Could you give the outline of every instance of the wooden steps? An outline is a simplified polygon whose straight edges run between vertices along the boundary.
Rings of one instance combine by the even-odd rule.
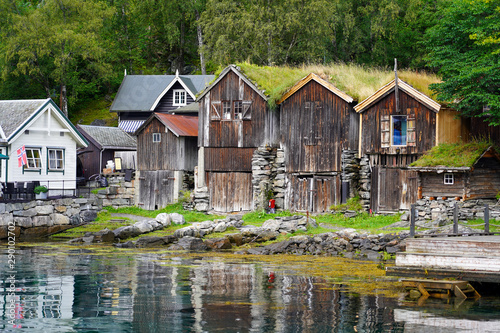
[[[392,267],[387,267],[387,275],[419,277],[427,277],[442,278],[449,277],[463,280],[483,282],[491,282],[500,283],[500,236],[470,236],[468,237],[415,238],[406,239],[406,252],[401,252],[396,254],[396,265]]]
[[[466,281],[435,280],[417,279],[403,279],[402,281],[403,287],[417,289],[424,298],[433,297],[442,298],[449,297],[453,294],[456,297],[465,299],[469,297],[478,298],[480,297],[479,293]]]

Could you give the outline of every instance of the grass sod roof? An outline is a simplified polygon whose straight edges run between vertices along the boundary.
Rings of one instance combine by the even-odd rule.
[[[416,161],[409,166],[414,167],[419,167],[423,168],[430,167],[442,167],[471,168],[489,147],[493,145],[491,142],[483,141],[477,142],[462,143],[446,144],[440,144],[432,148]]]
[[[359,65],[351,64],[309,65],[304,65],[296,67],[280,66],[259,66],[245,62],[236,64],[240,68],[241,72],[269,97],[269,103],[272,109],[283,95],[298,82],[309,74],[314,73],[331,83],[344,92],[352,97],[359,102],[367,98],[373,94],[384,85],[394,79],[394,71],[386,69],[367,68]],[[429,87],[430,84],[440,82],[439,76],[423,72],[415,72],[407,70],[398,70],[398,77],[414,87],[414,88],[431,97],[433,94]],[[215,73],[217,78],[223,69]]]

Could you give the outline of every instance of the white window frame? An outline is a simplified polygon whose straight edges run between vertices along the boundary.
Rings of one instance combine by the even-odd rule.
[[[47,170],[50,171],[54,171],[63,172],[65,169],[65,149],[61,148],[47,148]],[[51,152],[53,152],[54,156],[51,156]],[[55,166],[52,164],[55,163]]]
[[[42,149],[38,147],[26,147],[25,149],[26,151],[27,163],[24,167],[25,170],[34,170],[38,171],[41,170],[42,166]],[[36,157],[34,153],[36,150],[38,153],[38,157]]]
[[[390,118],[390,146],[397,147],[406,147],[408,144],[408,116],[406,115],[391,115]],[[406,120],[406,127],[405,140],[405,144],[399,145],[394,144],[394,117],[404,117]]]
[[[231,101],[222,101],[222,120],[232,120],[232,105]]]
[[[444,176],[443,181],[444,179],[444,184],[447,185],[453,185],[454,183],[454,174],[452,173],[445,173]]]
[[[187,105],[187,92],[183,89],[174,89],[173,92],[173,106],[183,106]]]
[[[159,133],[153,133],[152,140],[153,143],[157,143],[161,142],[161,134]]]

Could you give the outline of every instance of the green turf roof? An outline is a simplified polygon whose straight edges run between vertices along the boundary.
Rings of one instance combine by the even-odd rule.
[[[259,66],[247,63],[236,64],[244,75],[269,97],[269,104],[273,107],[282,96],[299,81],[306,76],[311,73],[317,74],[334,85],[338,88],[352,97],[359,102],[367,98],[373,94],[379,89],[394,79],[394,72],[387,69],[381,69],[367,68],[362,66],[351,64],[311,65],[304,65],[299,67],[277,66]],[[402,70],[398,72],[398,77],[426,95],[432,97],[432,93],[429,88],[430,83],[436,83],[440,81],[436,75],[420,72],[419,73],[406,70]],[[220,74],[220,70],[216,75]]]
[[[412,167],[468,167],[472,167],[476,162],[489,147],[492,146],[492,142],[481,142],[460,143],[450,144],[441,144],[434,147],[416,161],[411,164]]]

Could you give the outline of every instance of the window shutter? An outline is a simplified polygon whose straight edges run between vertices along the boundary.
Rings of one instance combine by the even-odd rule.
[[[251,118],[251,107],[252,101],[242,101],[243,107],[243,119],[248,120],[252,119]]]
[[[407,146],[416,146],[416,127],[415,114],[411,114],[407,116]]]
[[[390,116],[388,115],[382,115],[381,118],[380,123],[381,143],[381,147],[384,148],[390,147]]]
[[[221,101],[214,101],[212,102],[211,115],[211,119],[216,120],[220,120],[221,116]]]

